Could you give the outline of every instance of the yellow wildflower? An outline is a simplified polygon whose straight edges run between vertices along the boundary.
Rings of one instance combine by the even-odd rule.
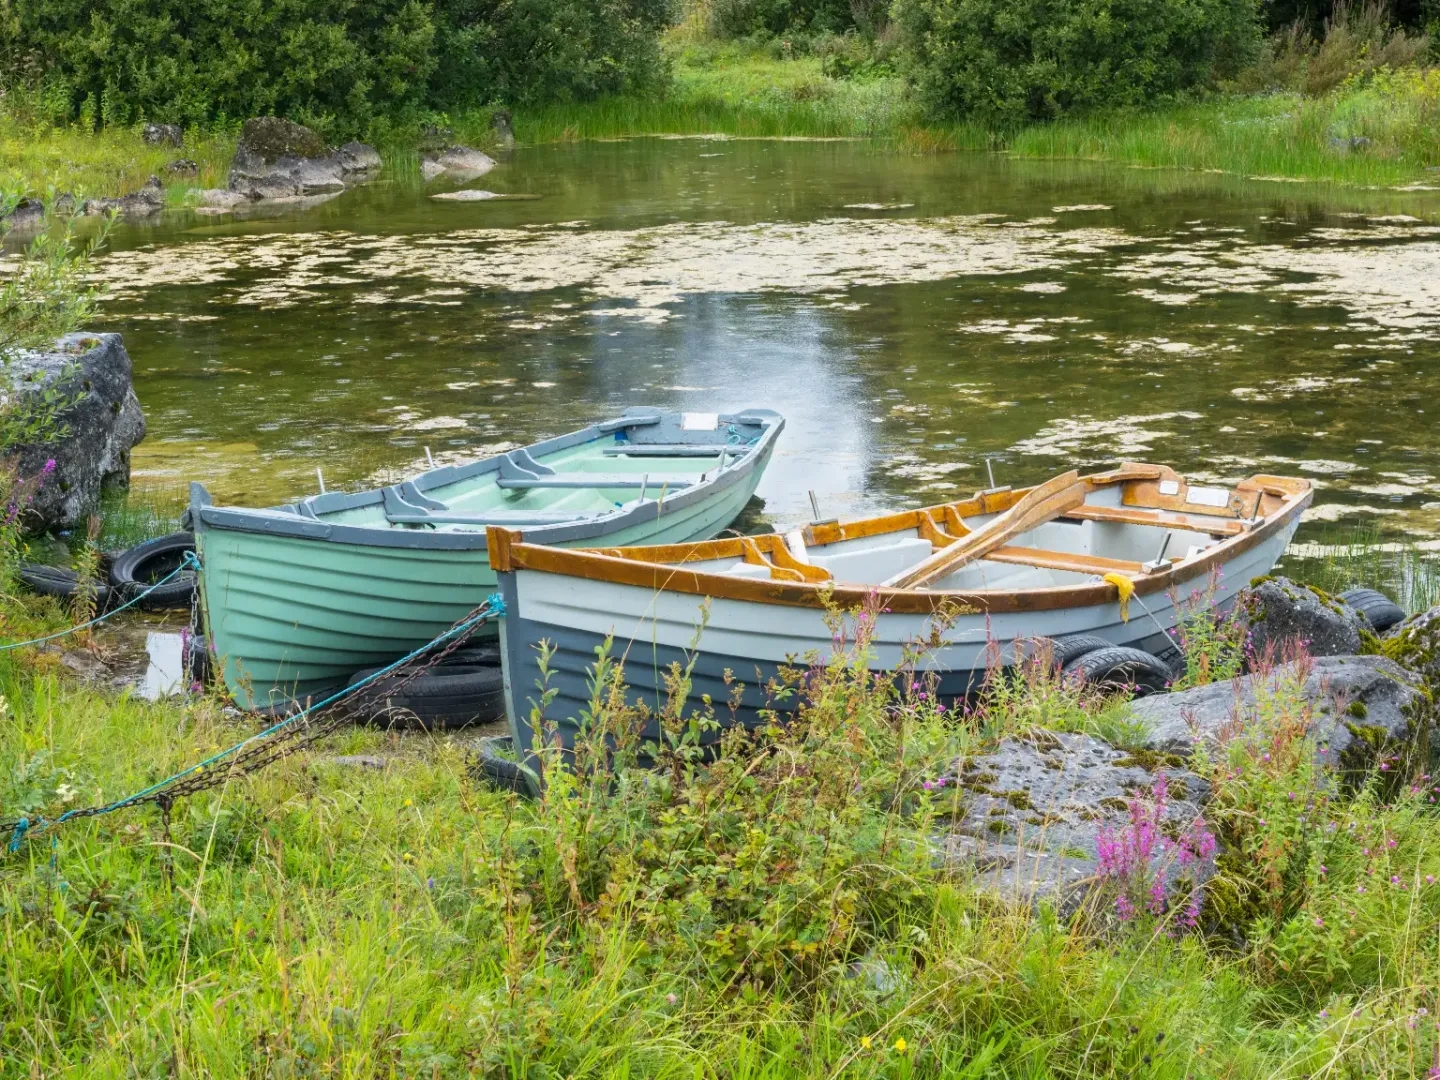
[[[901,1053],[905,1053],[908,1047],[907,1041],[902,1037],[895,1042],[894,1047],[895,1051]]]
[[[872,1041],[869,1036],[861,1037],[860,1044],[861,1048],[867,1050],[871,1047]]]

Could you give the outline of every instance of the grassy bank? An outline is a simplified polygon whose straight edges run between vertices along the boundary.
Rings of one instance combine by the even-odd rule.
[[[1127,165],[1368,186],[1440,184],[1440,71],[1384,73],[1362,82],[1349,82],[1318,98],[1292,93],[1217,96],[1203,101],[1033,125],[1014,131],[991,131],[972,125],[927,125],[897,75],[834,79],[816,56],[782,59],[732,46],[688,46],[674,49],[674,78],[667,93],[648,97],[623,97],[515,110],[515,132],[526,143],[668,134],[779,138],[864,138],[897,152],[1000,151],[1021,157],[1112,161]],[[0,185],[31,195],[68,191],[86,195],[114,195],[137,189],[151,173],[167,179],[173,204],[191,187],[221,186],[234,144],[233,132],[191,133],[183,149],[145,147],[137,129],[106,129],[98,133],[49,125],[13,103],[0,108]],[[490,145],[489,110],[453,117],[456,139],[474,145]],[[197,161],[199,179],[172,179],[163,167],[178,156]],[[399,145],[381,148],[408,169],[416,168],[413,150]]]
[[[959,788],[932,783],[959,759],[1036,728],[1117,731],[1115,707],[1032,671],[962,718],[943,714],[919,690],[893,695],[842,659],[812,672],[804,723],[733,745],[717,765],[696,762],[679,725],[659,774],[627,767],[636,719],[600,682],[594,720],[620,757],[537,803],[490,790],[473,779],[461,741],[351,730],[251,777],[236,777],[174,806],[168,826],[153,806],[75,823],[0,854],[1,1072],[43,1076],[786,1077],[1183,1077],[1422,1076],[1436,1055],[1440,846],[1426,792],[1333,800],[1294,730],[1304,706],[1282,686],[1257,727],[1199,766],[1217,787],[1212,819],[1233,853],[1211,895],[1233,898],[1186,931],[1171,914],[1117,919],[1108,896],[1072,920],[985,891],[965,869],[932,861],[927,841],[956,811]],[[127,793],[250,732],[212,700],[156,705],[75,685],[54,656],[0,655],[0,816],[50,813]],[[4,590],[5,636],[63,624],[66,613]],[[1233,899],[1262,877],[1274,888],[1236,907]],[[369,754],[379,768],[336,762],[340,754]]]

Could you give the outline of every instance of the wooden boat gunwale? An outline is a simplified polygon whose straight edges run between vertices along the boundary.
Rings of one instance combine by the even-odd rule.
[[[188,527],[202,527],[359,545],[434,550],[485,550],[488,545],[485,522],[477,520],[472,529],[444,530],[327,522],[325,515],[382,504],[387,484],[357,493],[334,492],[312,496],[295,503],[263,509],[215,506],[203,484],[191,483]],[[705,479],[666,494],[663,504],[654,499],[582,515],[567,521],[528,526],[525,534],[540,543],[564,543],[602,537],[711,498],[744,481],[769,454],[785,424],[782,416],[771,409],[748,408],[717,415],[719,424],[745,422],[763,428],[756,440],[736,447],[737,456]],[[626,427],[626,422],[680,411],[639,406],[625,411],[620,417],[519,448],[531,456],[542,456],[600,439]],[[407,480],[422,493],[500,470],[504,453],[459,465],[444,466],[420,473]]]
[[[1023,589],[953,591],[846,585],[842,582],[804,580],[781,552],[786,546],[779,535],[713,540],[687,544],[581,550],[554,548],[531,542],[532,531],[492,526],[488,529],[490,566],[499,573],[522,569],[713,598],[802,607],[855,607],[875,596],[890,613],[924,614],[959,608],[988,613],[1045,611],[1115,602],[1120,594],[1117,585],[1102,581]],[[1188,486],[1181,475],[1165,467],[1126,463],[1118,469],[1081,478],[1092,491],[1117,484],[1178,485],[1176,495],[1136,496],[1127,488],[1122,508],[1095,507],[1062,516],[1085,518],[1090,510],[1105,511],[1095,517],[1112,522],[1129,515],[1134,523],[1209,533],[1223,538],[1193,559],[1172,559],[1167,569],[1127,574],[1140,596],[1165,591],[1196,579],[1285,529],[1314,499],[1310,482],[1299,478],[1257,474],[1235,486],[1228,506],[1185,511]],[[980,492],[970,499],[849,522],[816,523],[802,530],[806,543],[814,545],[895,532],[936,530],[941,520],[955,528],[963,517],[1005,511],[1032,489]],[[749,578],[685,569],[684,563],[739,557],[764,544],[787,580]],[[1135,500],[1146,497],[1163,505],[1151,506]]]

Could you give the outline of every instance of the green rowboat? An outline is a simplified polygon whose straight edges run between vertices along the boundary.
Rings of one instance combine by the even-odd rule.
[[[335,492],[268,509],[216,507],[201,484],[192,484],[189,517],[200,561],[200,601],[209,644],[231,694],[244,708],[280,708],[343,685],[356,670],[387,663],[433,639],[492,595],[498,582],[488,562],[486,530],[491,524],[521,530],[526,542],[576,547],[682,543],[714,537],[731,523],[754,493],[784,422],[771,410],[746,410],[729,415],[667,412],[647,408],[629,410],[619,418],[484,460],[430,470],[400,484],[357,493]]]

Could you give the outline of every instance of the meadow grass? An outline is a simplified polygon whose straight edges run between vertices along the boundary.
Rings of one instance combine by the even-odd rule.
[[[176,803],[167,823],[153,805],[78,822],[0,853],[1,1073],[44,1076],[637,1077],[1254,1077],[1421,1075],[1434,1059],[1440,893],[1425,884],[1440,867],[1434,811],[1421,797],[1334,802],[1295,751],[1264,762],[1242,738],[1206,767],[1238,858],[1227,872],[1251,880],[1254,866],[1274,867],[1285,903],[1241,910],[1195,933],[1146,916],[1126,923],[1084,912],[1071,920],[983,890],[964,869],[934,861],[928,845],[960,795],[920,784],[996,741],[1046,723],[1072,727],[1115,704],[1022,672],[958,723],[913,693],[897,695],[865,678],[852,657],[813,672],[804,722],[729,746],[719,762],[703,764],[676,734],[658,773],[634,770],[619,669],[597,676],[594,742],[614,749],[534,802],[476,782],[463,739],[344,729],[315,748]],[[70,682],[56,656],[0,654],[0,817],[55,812],[123,795],[254,730],[215,698],[155,704]],[[52,601],[3,600],[6,637],[62,621]],[[341,753],[381,758],[380,769],[338,763]],[[1271,715],[1298,716],[1299,702],[1281,698]]]

